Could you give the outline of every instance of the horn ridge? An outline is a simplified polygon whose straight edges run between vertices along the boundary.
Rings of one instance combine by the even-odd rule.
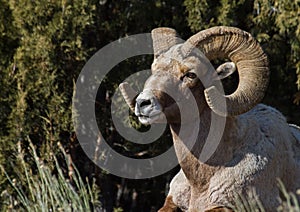
[[[154,57],[156,58],[157,57],[163,53],[167,51],[173,46],[177,44],[182,43],[180,38],[178,36],[177,38],[177,33],[174,29],[165,27],[161,27],[159,28],[153,29],[151,32],[151,34],[153,42]]]
[[[232,116],[241,114],[248,111],[261,101],[267,88],[269,80],[269,70],[267,57],[258,42],[252,37],[250,33],[244,31],[233,27],[217,26],[200,32],[189,38],[183,46],[185,54],[189,54],[197,46],[205,55],[210,60],[217,59],[229,59],[236,64],[239,77],[239,84],[237,90],[233,93],[229,95],[223,95],[213,86],[205,90],[205,96],[208,104],[211,109],[218,114],[224,116]],[[225,96],[227,108],[221,105],[220,104],[220,98],[224,98]]]

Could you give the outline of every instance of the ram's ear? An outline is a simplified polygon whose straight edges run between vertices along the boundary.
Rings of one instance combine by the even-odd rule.
[[[219,66],[216,70],[218,74],[219,79],[223,79],[229,76],[236,71],[236,65],[232,62],[227,62]]]

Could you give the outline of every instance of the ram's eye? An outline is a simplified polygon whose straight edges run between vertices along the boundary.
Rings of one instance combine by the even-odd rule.
[[[192,72],[189,72],[185,74],[185,76],[191,79],[193,79],[197,78],[197,75],[196,74]]]

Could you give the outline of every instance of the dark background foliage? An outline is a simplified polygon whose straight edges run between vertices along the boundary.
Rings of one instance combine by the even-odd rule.
[[[185,39],[202,29],[218,25],[225,25],[238,27],[249,32],[259,41],[270,58],[271,80],[264,102],[280,110],[287,118],[289,122],[300,124],[300,112],[299,108],[300,96],[300,13],[299,0],[284,1],[274,0],[218,0],[214,1],[204,0],[186,0],[182,1],[144,0],[84,0],[40,1],[0,0],[0,151],[0,163],[13,178],[19,164],[15,163],[17,142],[26,148],[30,139],[37,147],[40,157],[46,160],[50,158],[48,153],[56,150],[58,142],[64,145],[83,177],[95,178],[101,190],[100,200],[108,212],[119,207],[126,211],[155,211],[161,206],[168,187],[168,183],[176,172],[178,167],[161,176],[144,180],[135,180],[123,179],[109,174],[98,168],[86,157],[76,139],[71,118],[71,108],[74,85],[83,66],[92,55],[107,44],[120,38],[138,33],[150,32],[155,27],[166,26],[175,28],[180,36]],[[150,157],[171,146],[171,140],[168,131],[154,144],[141,147],[126,141],[115,131],[110,116],[110,99],[117,85],[127,76],[135,71],[150,68],[152,57],[144,57],[143,60],[136,58],[121,63],[103,83],[100,87],[96,101],[96,107],[98,123],[110,145],[122,154],[137,158]],[[9,188],[9,182],[2,172],[0,178],[0,193]]]

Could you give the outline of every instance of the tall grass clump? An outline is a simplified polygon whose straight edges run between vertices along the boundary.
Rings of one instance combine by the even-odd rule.
[[[256,193],[254,187],[251,191],[250,189],[245,196],[238,194],[235,195],[235,201],[234,206],[231,207],[235,210],[233,211],[244,212],[264,212],[266,211],[263,206],[259,198]],[[276,210],[278,212],[300,212],[300,208],[299,203],[296,195],[300,195],[300,189],[297,190],[296,194],[292,193],[293,192],[288,192],[281,180],[278,179],[278,186],[282,195],[280,199],[279,200],[280,204]]]
[[[47,211],[97,211],[101,210],[101,203],[97,200],[99,193],[95,183],[89,184],[89,182],[84,182],[79,173],[68,157],[65,151],[60,144],[58,145],[60,153],[62,153],[64,159],[63,163],[68,167],[68,164],[72,164],[73,170],[67,170],[70,176],[66,176],[66,169],[59,161],[56,155],[52,153],[49,153],[51,162],[41,160],[37,153],[35,146],[30,142],[28,148],[29,152],[29,157],[25,155],[24,150],[19,146],[16,161],[21,166],[17,166],[21,170],[14,170],[16,174],[16,177],[12,179],[2,167],[2,171],[6,176],[11,186],[11,188],[6,189],[1,195],[4,201],[2,205],[2,211],[35,211],[40,212]]]
[[[300,189],[298,189],[296,194],[292,193],[287,191],[283,183],[279,180],[278,182],[280,190],[283,195],[283,199],[282,204],[278,207],[277,211],[279,212],[283,212],[287,211],[292,212],[300,212],[300,208],[298,200],[296,195],[300,195]]]

